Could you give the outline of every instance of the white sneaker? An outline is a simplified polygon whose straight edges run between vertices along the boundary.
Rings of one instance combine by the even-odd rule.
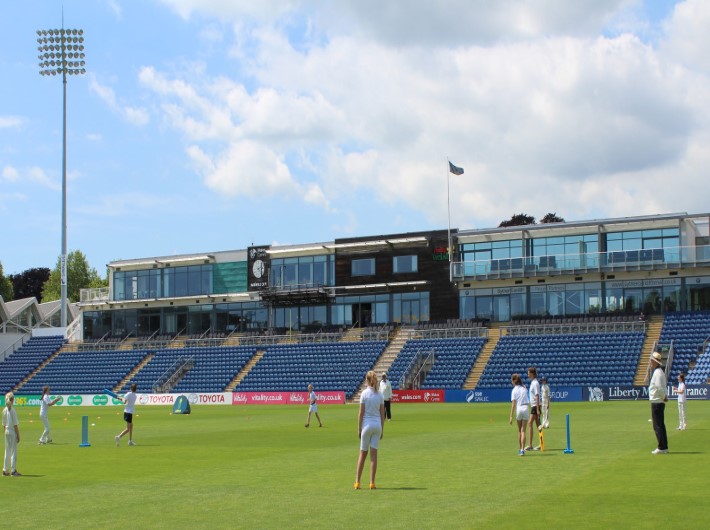
[[[129,446],[135,446],[136,444],[131,440],[129,440],[128,445]]]
[[[119,447],[120,443],[120,436],[117,435],[115,438],[116,446]]]
[[[668,454],[668,449],[666,449],[662,450],[657,448],[650,453],[655,454]]]

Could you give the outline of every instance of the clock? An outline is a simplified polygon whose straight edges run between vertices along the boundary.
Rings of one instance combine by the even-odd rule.
[[[263,261],[259,259],[257,259],[257,260],[253,262],[253,266],[252,268],[254,277],[261,279],[265,272],[265,265]]]

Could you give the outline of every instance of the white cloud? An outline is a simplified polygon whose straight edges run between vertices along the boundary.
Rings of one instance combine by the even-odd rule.
[[[0,116],[0,129],[11,128],[15,128],[21,126],[24,122],[24,118],[17,116]]]
[[[699,71],[706,75],[710,74],[710,38],[708,30],[710,26],[710,3],[704,0],[687,0],[677,4],[670,19],[667,24],[666,29],[667,35],[662,44],[662,50],[670,55],[672,59],[676,61],[685,68]]]
[[[295,37],[293,27],[274,23],[285,11],[268,16],[250,3],[166,1],[183,15],[221,16],[222,22],[246,13],[265,20],[240,29],[230,51],[250,80],[211,75],[199,68],[187,76],[145,67],[139,80],[159,98],[165,122],[185,135],[188,155],[209,188],[219,193],[257,197],[288,195],[330,211],[348,212],[348,199],[358,189],[384,205],[401,204],[427,215],[431,223],[446,224],[446,155],[466,170],[465,176],[452,178],[451,211],[453,226],[492,226],[518,211],[540,217],[551,211],[569,219],[597,214],[600,208],[612,216],[683,209],[705,210],[700,194],[685,195],[674,185],[681,181],[688,190],[697,186],[709,158],[707,97],[710,93],[705,46],[710,42],[694,19],[704,20],[709,10],[694,0],[677,5],[666,38],[659,48],[630,33],[601,37],[604,24],[635,5],[625,0],[572,2],[536,1],[523,4],[507,0],[495,3],[452,0],[435,4],[419,1],[384,8],[370,0],[321,4],[322,14],[301,10],[298,16],[317,19],[329,39],[299,42],[322,33],[309,27]],[[286,10],[293,14],[305,4],[293,1]],[[332,17],[333,9],[350,16]],[[698,55],[689,44],[698,41]]]
[[[214,191],[231,196],[242,195],[254,197],[264,197],[272,195],[291,196],[299,194],[299,187],[294,181],[288,167],[277,154],[264,145],[249,141],[232,143],[227,150],[214,157],[208,155],[197,146],[188,147],[188,153],[202,175],[207,186]]]
[[[20,169],[9,165],[5,165],[0,174],[1,179],[10,182],[18,184],[27,183],[38,184],[43,187],[54,190],[60,189],[60,184],[46,173],[42,168],[35,166]]]
[[[103,85],[91,74],[89,86],[90,91],[98,96],[113,111],[121,116],[127,122],[137,126],[143,126],[149,123],[150,116],[147,110],[143,108],[126,105],[121,104],[118,100],[113,89],[109,86]]]
[[[9,182],[13,182],[17,181],[19,177],[19,173],[15,167],[9,166],[5,166],[2,171],[2,175],[3,179]]]
[[[0,181],[5,181],[10,183],[19,184],[27,183],[38,184],[43,187],[55,190],[60,189],[59,183],[53,179],[41,168],[35,166],[27,168],[17,168],[9,165],[5,165],[0,173]]]
[[[118,0],[107,0],[107,4],[109,8],[114,15],[118,20],[122,19],[122,8]]]

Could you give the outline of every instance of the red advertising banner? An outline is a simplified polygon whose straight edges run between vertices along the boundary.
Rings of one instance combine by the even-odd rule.
[[[443,389],[437,389],[433,390],[393,390],[393,393],[391,401],[394,403],[440,403],[444,402],[444,396],[445,394]]]
[[[232,405],[239,405],[264,404],[272,405],[304,405],[308,404],[308,392],[233,392],[232,397]],[[341,391],[326,391],[324,392],[316,392],[317,400],[318,404],[345,404],[345,394]]]

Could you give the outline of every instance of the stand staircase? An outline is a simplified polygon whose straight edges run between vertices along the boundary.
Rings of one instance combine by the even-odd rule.
[[[396,358],[398,356],[407,340],[411,327],[398,327],[394,333],[393,337],[389,343],[375,363],[372,369],[377,373],[379,379],[382,373],[386,373],[389,369]],[[351,403],[359,403],[360,394],[366,389],[366,383],[363,377],[363,381],[357,391],[353,394],[352,398],[347,402]]]
[[[497,322],[489,324],[488,334],[488,338],[474,364],[462,388],[468,390],[475,389],[486,366],[494,350],[497,345],[501,335],[501,322]],[[502,324],[508,325],[506,322]]]
[[[254,355],[245,365],[242,369],[227,386],[225,389],[225,392],[230,392],[234,390],[259,361],[263,357],[266,352],[265,350],[258,350]]]
[[[70,346],[68,342],[53,354],[51,355],[21,381],[11,390],[14,392],[16,392],[46,366],[53,360],[61,353],[65,351],[74,351],[75,345]]]
[[[125,378],[121,380],[119,384],[111,390],[115,392],[119,391],[122,388],[129,382],[130,382],[137,373],[150,362],[154,355],[153,353],[149,353],[133,368]]]
[[[652,315],[647,318],[646,325],[646,333],[634,380],[634,385],[639,386],[645,386],[648,382],[647,376],[651,355],[655,346],[659,341],[664,319],[663,315]]]

